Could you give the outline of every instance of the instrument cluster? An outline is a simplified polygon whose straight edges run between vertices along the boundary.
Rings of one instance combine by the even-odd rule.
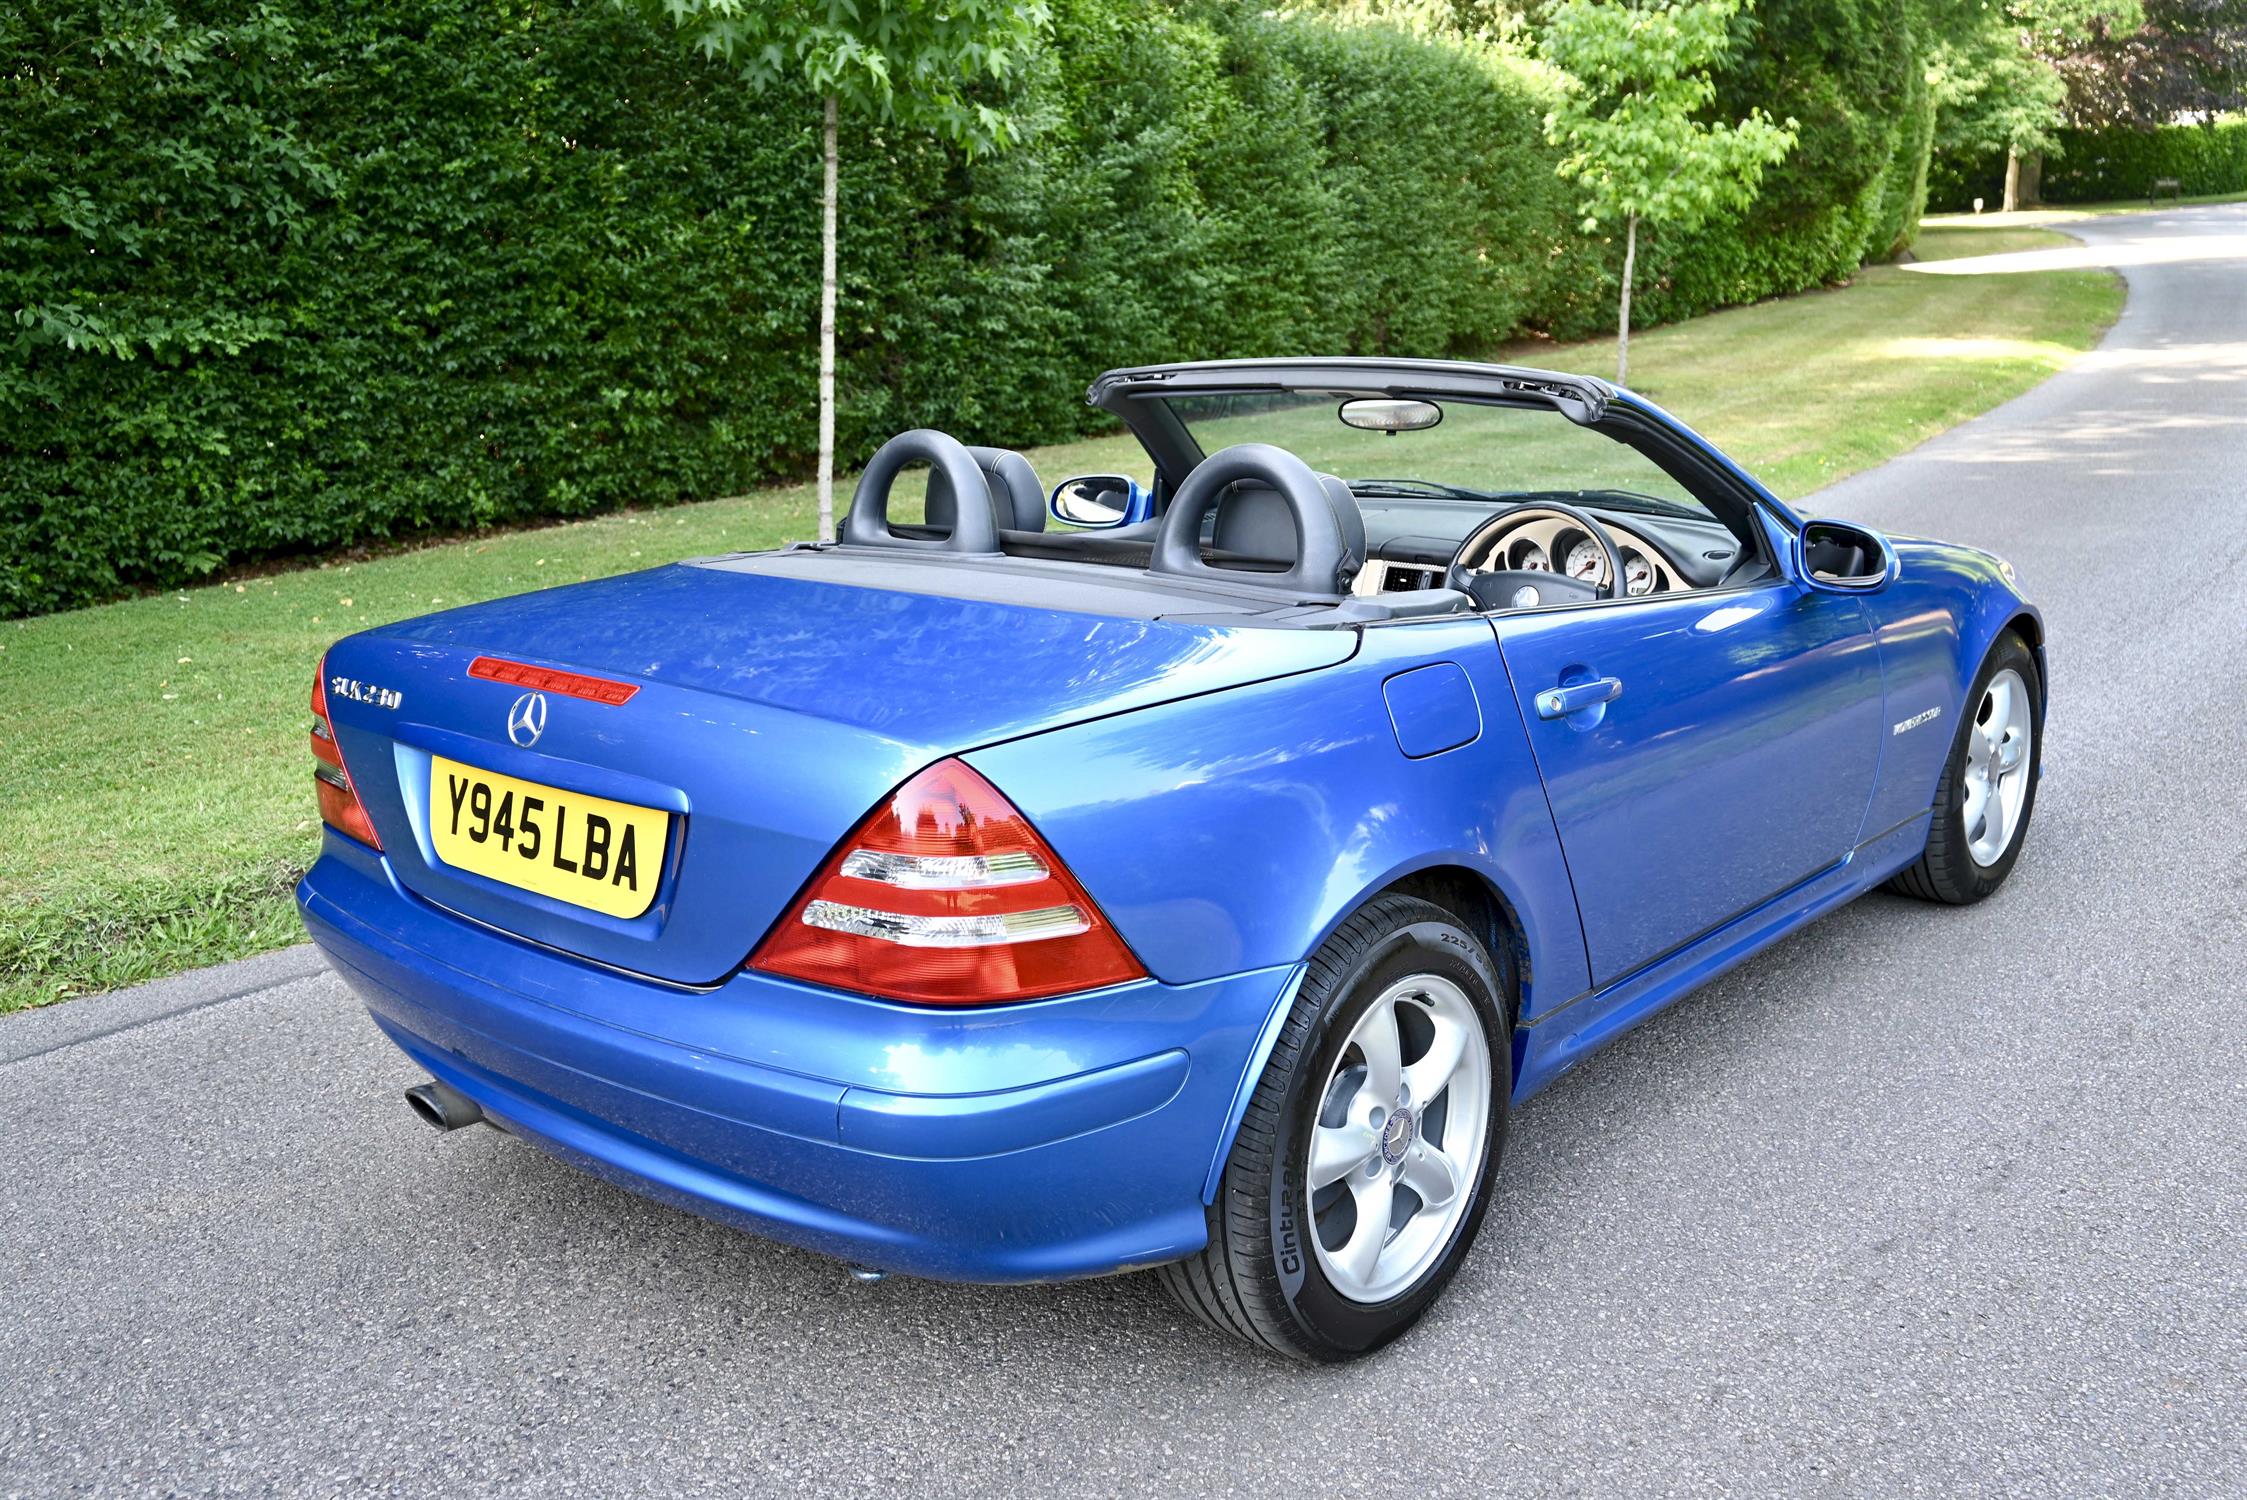
[[[1506,569],[1558,572],[1599,587],[1608,583],[1607,558],[1599,543],[1573,522],[1548,512],[1519,516],[1493,539],[1481,557],[1470,561],[1470,566],[1487,571]],[[1615,542],[1623,564],[1625,594],[1635,597],[1678,589],[1683,586],[1660,558],[1659,552],[1627,528],[1608,521],[1606,528]]]

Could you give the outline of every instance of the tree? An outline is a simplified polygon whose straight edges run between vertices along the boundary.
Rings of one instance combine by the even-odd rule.
[[[2057,152],[2059,127],[2066,122],[2067,86],[2055,63],[2108,29],[2136,31],[2144,19],[2139,0],[2011,0],[2002,4],[1978,0],[1951,0],[1947,14],[1937,5],[1941,38],[1930,59],[1930,81],[1938,106],[1937,144],[1944,150],[1975,154],[2005,152],[2006,164],[2002,209],[2009,212],[2033,202],[2042,157]]]
[[[1521,0],[1290,0],[1280,8],[1282,12],[1333,16],[1353,22],[1390,25],[1420,36],[1444,35],[1512,47],[1527,35],[1530,23]]]
[[[1547,138],[1566,152],[1557,170],[1588,191],[1582,208],[1585,232],[1620,221],[1626,238],[1619,313],[1618,384],[1627,380],[1631,302],[1640,222],[1691,232],[1716,212],[1751,203],[1765,167],[1782,160],[1794,144],[1797,121],[1774,122],[1758,107],[1734,125],[1700,119],[1716,92],[1710,73],[1729,52],[1733,24],[1747,0],[1564,0],[1552,10],[1541,41],[1541,54],[1563,74],[1562,102],[1546,119]]]
[[[681,39],[707,58],[734,64],[756,92],[799,82],[821,99],[823,140],[822,249],[819,379],[818,527],[821,540],[833,537],[835,319],[837,286],[839,116],[845,109],[860,118],[929,131],[975,155],[1012,145],[1016,125],[994,95],[1021,74],[1050,23],[1046,0],[614,0],[617,4],[673,26]]]
[[[2103,17],[2094,20],[2080,44],[2054,61],[2067,86],[2066,111],[2071,125],[2093,127],[2117,124],[2147,126],[2167,124],[2195,114],[2205,123],[2247,105],[2247,0],[2143,0],[2143,24],[2135,29]]]

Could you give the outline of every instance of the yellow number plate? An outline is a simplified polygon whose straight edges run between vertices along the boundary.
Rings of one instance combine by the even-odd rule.
[[[662,868],[669,824],[668,812],[570,792],[432,756],[430,811],[434,849],[445,863],[514,886],[617,917],[637,917],[650,906]]]

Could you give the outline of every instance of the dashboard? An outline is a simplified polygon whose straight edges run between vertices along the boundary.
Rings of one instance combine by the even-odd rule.
[[[1367,498],[1360,502],[1366,525],[1368,560],[1352,592],[1367,595],[1442,588],[1449,561],[1466,546],[1466,565],[1477,570],[1516,569],[1564,573],[1597,586],[1607,581],[1602,549],[1572,520],[1534,503],[1492,506],[1449,500]],[[1588,506],[1624,555],[1626,593],[1633,596],[1714,587],[1741,562],[1740,540],[1715,518],[1687,518],[1609,511],[1594,502]]]

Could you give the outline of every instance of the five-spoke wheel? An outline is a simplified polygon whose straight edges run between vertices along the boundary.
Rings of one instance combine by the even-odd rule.
[[[1513,959],[1486,915],[1473,910],[1480,892],[1452,890],[1453,907],[1394,891],[1375,897],[1353,914],[1313,954],[1233,1144],[1208,1220],[1208,1246],[1157,1273],[1180,1305],[1220,1329],[1297,1358],[1327,1362],[1359,1356],[1400,1335],[1418,1319],[1464,1259],[1489,1201],[1511,1095]]]
[[[1995,864],[2011,846],[2028,790],[2027,765],[2034,724],[2027,686],[2018,671],[2008,667],[1996,673],[1983,690],[1967,740],[1962,812],[1969,850],[1976,864],[1985,868]]]
[[[1892,889],[1924,899],[1960,905],[1978,901],[1999,888],[2018,859],[2035,801],[2043,720],[2043,691],[2038,657],[2022,636],[2008,631],[1994,644],[1964,701],[1965,710],[1936,790],[1927,842],[1919,860],[1892,879]]]
[[[1358,1303],[1380,1303],[1414,1282],[1447,1246],[1481,1166],[1490,1099],[1489,1048],[1474,1008],[1459,985],[1438,974],[1413,974],[1389,984],[1356,1022],[1323,1087],[1319,1112],[1307,1148],[1307,1182],[1317,1258],[1336,1291]]]

